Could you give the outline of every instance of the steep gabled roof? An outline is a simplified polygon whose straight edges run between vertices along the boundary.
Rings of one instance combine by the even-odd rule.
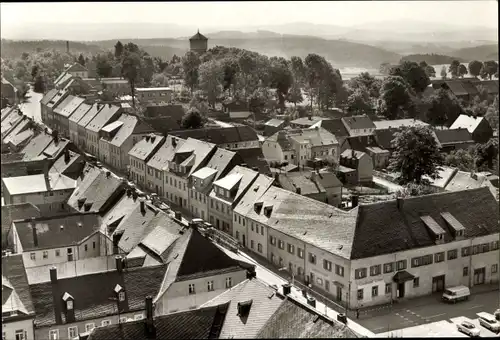
[[[79,63],[74,62],[70,67],[69,67],[64,71],[67,72],[84,72],[89,70],[83,66]]]
[[[262,148],[258,147],[259,148],[242,148],[235,150],[238,156],[241,157],[243,163],[248,167],[257,171],[262,174],[271,175],[271,171],[269,165],[265,159],[264,154],[263,156]]]
[[[237,155],[235,152],[223,149],[219,147],[208,162],[205,167],[213,169],[217,171],[217,173],[214,179],[217,180],[222,176],[226,175],[232,168],[231,165],[236,165]]]
[[[456,119],[450,127],[450,130],[455,129],[466,129],[472,134],[480,124],[484,118],[485,117],[474,117],[462,114]]]
[[[153,156],[154,151],[158,148],[158,146],[164,142],[165,137],[156,134],[152,134],[142,139],[142,140],[135,144],[133,148],[129,151],[128,155],[139,159],[144,161],[148,161],[151,156]]]
[[[437,130],[439,129],[434,130],[434,134],[435,134],[439,144],[444,145],[451,144],[468,143],[472,143],[474,142],[470,133],[466,128],[459,128],[457,129],[449,129]]]
[[[190,41],[193,40],[208,40],[208,38],[207,38],[198,31],[198,32],[189,39]]]
[[[343,117],[342,120],[345,125],[351,129],[375,129],[376,127],[375,125],[370,118],[366,115],[358,115],[360,116]]]
[[[7,313],[9,310],[18,311],[18,317],[23,317],[27,315],[23,314],[34,315],[34,308],[22,255],[23,254],[15,254],[17,255],[3,256],[2,259],[2,298],[3,302],[2,311]],[[8,322],[16,318],[15,316],[4,318],[4,322]],[[4,278],[6,283],[10,289],[4,291]]]
[[[257,134],[254,129],[249,126],[241,125],[242,126],[222,127],[214,128],[192,129],[171,132],[170,135],[176,136],[185,139],[190,137],[196,139],[216,144],[216,145],[237,143],[242,142],[257,141],[258,139]]]
[[[96,103],[94,103],[91,107],[83,116],[78,122],[78,126],[82,127],[86,127],[97,115],[103,108],[104,106],[100,104]]]
[[[54,106],[53,111],[54,114],[58,114],[60,115],[66,106],[70,104],[76,97],[72,95],[69,95],[60,102]]]
[[[58,90],[56,89],[52,89],[44,95],[40,102],[43,105],[47,105],[51,99],[53,99],[56,94],[57,94]]]
[[[121,107],[114,105],[104,105],[97,115],[92,119],[86,127],[89,131],[95,132],[99,132],[106,124],[110,123],[112,118],[121,108]]]
[[[82,103],[73,113],[70,117],[69,120],[72,122],[78,123],[85,115],[90,109],[91,107],[91,105],[84,103]]]
[[[64,154],[59,157],[54,163],[48,172],[56,172],[67,176],[74,179],[80,175],[78,172],[83,170],[83,166],[85,162],[82,155],[73,152],[69,150],[67,150],[69,156],[67,159]]]
[[[29,143],[22,149],[21,153],[25,154],[24,155],[24,160],[29,160],[34,158],[40,156],[43,152],[49,145],[53,139],[51,135],[43,132],[31,139]]]

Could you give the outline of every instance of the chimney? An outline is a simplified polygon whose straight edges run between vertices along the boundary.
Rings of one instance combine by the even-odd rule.
[[[353,195],[351,198],[352,206],[352,208],[354,208],[358,206],[359,202],[359,197],[357,195]]]
[[[52,289],[53,304],[55,315],[55,320],[58,325],[62,324],[62,318],[61,314],[62,310],[60,292],[59,294],[59,289],[57,275],[57,271],[56,267],[52,267],[51,269],[50,267],[50,278]]]
[[[155,328],[153,314],[154,314],[153,309],[153,304],[152,297],[147,295],[145,303],[146,309],[145,331],[146,338],[151,339],[155,339],[156,337],[156,330]]]
[[[111,172],[109,171],[107,171],[106,174],[106,178],[109,178],[111,176]]]
[[[50,191],[51,189],[49,174],[49,165],[48,160],[45,160],[44,163],[43,171],[45,183],[46,185],[47,191]]]
[[[171,141],[173,147],[175,148],[177,146],[177,142],[176,138],[172,138]]]
[[[308,120],[312,120],[312,116],[310,115],[308,115]]]
[[[114,233],[112,237],[113,241],[113,254],[118,255],[119,251],[119,247],[118,247],[120,239],[121,239],[122,233]]]
[[[285,284],[281,287],[283,287],[283,295],[287,296],[287,295],[291,293],[291,285],[289,284]]]
[[[146,213],[145,204],[145,203],[144,199],[141,199],[140,201],[140,205],[141,213],[144,214]]]
[[[65,164],[68,164],[70,160],[70,155],[69,150],[67,147],[64,151],[64,158]]]
[[[301,188],[300,187],[296,187],[296,193],[300,195],[301,195]]]
[[[115,256],[116,269],[118,273],[122,273],[123,271],[123,261],[121,256],[117,255],[118,256]]]
[[[132,193],[132,190],[131,189],[127,189],[127,193],[126,191],[127,195],[127,197],[131,197]]]
[[[66,48],[68,55],[70,53],[69,42],[70,41],[66,41]]]
[[[36,227],[34,221],[36,219],[32,218],[31,221],[31,225],[33,237],[33,242],[35,247],[38,247],[38,240]]]
[[[351,151],[351,156],[354,160],[355,156],[355,151],[353,148]]]
[[[398,210],[402,210],[403,208],[404,199],[401,197],[397,197],[396,199],[397,203],[397,206]]]

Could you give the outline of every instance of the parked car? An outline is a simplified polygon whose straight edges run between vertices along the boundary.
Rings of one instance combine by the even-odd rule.
[[[442,296],[442,300],[446,302],[451,302],[455,303],[459,301],[465,300],[469,300],[468,299],[470,295],[470,290],[468,287],[464,286],[455,286],[457,287],[452,287],[448,288],[444,291]]]
[[[480,335],[480,331],[475,325],[468,321],[462,321],[461,323],[457,324],[457,330],[472,337],[479,337]]]
[[[500,321],[496,320],[494,315],[484,312],[479,312],[481,313],[477,313],[479,320],[480,325],[496,333],[500,332]]]

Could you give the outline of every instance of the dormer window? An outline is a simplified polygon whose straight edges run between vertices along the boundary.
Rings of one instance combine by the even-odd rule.
[[[72,300],[68,300],[66,303],[67,310],[72,310],[73,308],[73,302]]]

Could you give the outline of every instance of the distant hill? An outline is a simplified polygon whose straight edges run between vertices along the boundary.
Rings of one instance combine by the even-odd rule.
[[[430,65],[434,65],[449,64],[454,60],[457,60],[461,62],[467,62],[467,60],[462,59],[445,55],[435,54],[410,54],[412,55],[407,55],[402,57],[401,61],[413,61],[419,63],[423,61]]]
[[[464,48],[456,50],[450,53],[453,56],[464,59],[468,62],[474,60],[484,61],[489,60],[498,60],[498,44],[490,44],[486,45],[483,45],[471,48]]]
[[[4,58],[19,58],[23,52],[36,52],[37,48],[44,50],[55,50],[61,52],[66,52],[66,41],[58,40],[23,41],[17,41],[1,39],[0,55]],[[103,51],[99,46],[78,42],[70,42],[70,52],[73,54],[78,54],[82,53],[87,54],[89,53],[96,54]]]

